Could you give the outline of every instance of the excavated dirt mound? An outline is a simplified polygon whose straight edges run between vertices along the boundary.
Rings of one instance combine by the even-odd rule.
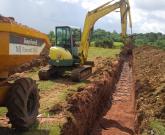
[[[107,108],[111,108],[112,102],[112,93],[114,92],[115,86],[120,76],[121,71],[124,60],[124,54],[125,56],[128,52],[127,50],[123,50],[121,54],[119,59],[117,60],[113,60],[108,58],[106,59],[100,58],[102,57],[97,57],[95,61],[95,66],[96,66],[94,70],[93,76],[89,79],[91,82],[87,87],[82,89],[82,88],[76,93],[68,99],[67,112],[70,115],[67,117],[67,121],[64,125],[62,129],[62,135],[89,135],[92,131],[95,124],[97,120],[107,112]]]
[[[0,16],[0,22],[7,23],[16,23],[14,18],[12,17],[5,17],[1,15]]]
[[[134,53],[133,65],[134,73],[134,77],[136,81],[136,88],[137,108],[137,133],[138,131],[140,135],[141,134],[147,130],[148,130],[148,122],[152,119],[158,119],[165,120],[165,51],[151,47],[147,46],[145,46],[134,49],[133,55]]]

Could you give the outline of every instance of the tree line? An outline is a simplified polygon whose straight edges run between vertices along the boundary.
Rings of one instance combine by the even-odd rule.
[[[142,45],[148,45],[155,46],[161,48],[165,48],[165,34],[159,33],[155,33],[152,32],[144,34],[140,33],[141,34],[136,34],[135,39],[135,45],[139,46]]]
[[[113,47],[114,42],[121,42],[121,38],[119,34],[116,32],[115,31],[111,33],[111,32],[100,29],[97,29],[93,31],[91,38],[91,45],[94,46],[98,47],[111,48]]]
[[[92,46],[101,47],[106,47],[110,48],[113,47],[114,42],[122,42],[122,40],[120,34],[115,31],[112,32],[106,31],[102,29],[97,29],[92,32],[91,40],[91,44]],[[165,48],[165,34],[159,33],[155,33],[152,32],[148,33],[143,34],[143,33],[138,34],[134,34],[134,44],[138,46],[143,45],[149,45],[156,46],[160,48]],[[48,35],[52,44],[55,44],[55,34],[52,30]]]

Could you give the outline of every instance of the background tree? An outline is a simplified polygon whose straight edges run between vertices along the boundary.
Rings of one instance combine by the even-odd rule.
[[[149,45],[161,48],[164,48],[165,50],[165,35],[161,33],[155,33],[151,32],[151,33],[142,34],[141,32],[141,34],[137,34],[135,37],[135,45],[139,46],[142,45]]]
[[[122,40],[120,34],[115,31],[112,32],[106,31],[102,29],[97,29],[93,31],[91,38],[91,44],[92,46],[101,47],[113,47],[114,42],[122,42]],[[146,34],[141,33],[135,34],[135,45],[139,46],[142,45],[149,45],[154,46],[165,49],[165,34],[160,33],[149,32],[151,33],[144,33]],[[48,35],[50,40],[53,45],[55,45],[55,41],[56,39],[54,31],[50,31]]]
[[[113,47],[113,43],[112,34],[109,32],[101,29],[97,29],[93,31],[92,38],[91,40],[94,46],[99,47],[104,47],[109,48]]]
[[[51,45],[55,45],[56,38],[55,33],[54,31],[50,31],[48,35],[49,38],[51,43],[53,44]]]

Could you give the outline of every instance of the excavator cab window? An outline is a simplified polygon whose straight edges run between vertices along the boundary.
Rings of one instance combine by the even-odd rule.
[[[73,47],[79,47],[80,46],[81,36],[81,30],[76,28],[72,28],[72,37]]]
[[[70,51],[70,53],[74,56],[78,56],[78,47],[80,46],[81,36],[81,30],[82,29],[73,27],[65,26],[59,26],[61,27],[56,27],[56,45],[60,47],[64,48]]]
[[[56,45],[64,48],[70,50],[71,48],[71,35],[70,28],[68,27],[56,27]]]
[[[72,35],[71,33],[72,41],[71,40],[72,44],[72,53],[73,57],[76,57],[74,58],[78,57],[78,49],[80,45],[81,37],[81,30],[82,29],[73,27],[72,26],[71,31]]]

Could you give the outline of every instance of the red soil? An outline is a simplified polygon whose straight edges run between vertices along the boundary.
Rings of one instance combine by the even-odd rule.
[[[129,63],[127,62],[125,62],[123,68],[120,79],[116,87],[115,93],[113,95],[113,102],[112,107],[108,111],[105,116],[100,119],[100,120],[96,125],[92,134],[93,135],[133,135],[134,133],[135,114],[135,96],[134,85],[133,81],[132,70]]]

